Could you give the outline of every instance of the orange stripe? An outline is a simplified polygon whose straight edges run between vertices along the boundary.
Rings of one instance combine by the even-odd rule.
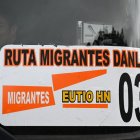
[[[63,108],[108,108],[108,104],[63,104]]]
[[[101,76],[107,74],[107,70],[105,69],[101,70],[94,70],[90,71],[78,72],[69,73],[55,74],[52,75],[52,79],[54,88],[54,91],[70,86],[76,84],[90,79],[95,78],[99,76]]]

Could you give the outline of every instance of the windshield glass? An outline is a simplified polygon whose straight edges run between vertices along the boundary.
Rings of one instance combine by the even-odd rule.
[[[58,1],[54,0],[39,0],[21,1],[15,0],[13,1],[0,1],[1,10],[0,11],[1,14],[0,19],[0,41],[1,46],[7,44],[13,43],[30,44],[42,44],[69,45],[104,45],[133,46],[139,46],[139,0],[107,0],[109,1],[103,0],[62,0]],[[8,23],[5,18],[11,23],[12,28],[12,33],[8,31],[6,27]],[[113,36],[116,36],[116,40],[113,40]],[[121,38],[117,37],[121,35]]]
[[[32,70],[32,65],[34,59],[34,65],[37,66],[36,62],[35,53],[40,51],[36,46],[39,45],[50,45],[48,50],[41,50],[42,53],[40,66],[54,66],[54,69],[48,70],[46,74],[59,70],[63,72],[67,72],[66,67],[69,66],[69,70],[73,69],[77,66],[81,71],[84,67],[91,69],[95,62],[95,70],[101,66],[107,69],[107,65],[110,72],[112,69],[112,76],[104,79],[108,81],[103,83],[104,84],[112,85],[114,91],[116,92],[116,85],[112,82],[118,79],[118,86],[117,88],[118,92],[124,93],[124,91],[130,92],[131,91],[126,89],[127,85],[127,80],[135,86],[135,90],[138,91],[137,89],[140,75],[132,75],[136,79],[134,84],[134,80],[128,79],[133,73],[131,68],[135,68],[137,74],[140,66],[138,52],[140,45],[140,0],[19,0],[0,0],[0,48],[2,52],[5,45],[13,44],[24,45],[30,45],[32,52],[31,53],[28,49],[20,51],[20,49],[10,51],[7,48],[7,61],[5,61],[5,65],[9,66],[10,64],[14,67],[16,64],[16,59],[15,54],[19,57],[18,67],[21,63],[22,60],[23,66],[31,66],[26,72],[30,78],[26,81],[28,82],[33,78],[39,80],[39,85],[46,83],[41,81],[46,75],[45,70],[42,68],[40,73],[37,69]],[[111,121],[106,115],[105,120],[108,119],[109,127],[104,123],[104,127],[100,127],[104,121],[104,119],[98,124],[99,127],[92,126],[89,122],[87,123],[83,122],[79,118],[81,117],[78,113],[79,117],[74,118],[78,123],[82,122],[79,127],[73,123],[71,127],[65,126],[65,128],[57,126],[56,128],[46,126],[42,127],[43,123],[42,123],[46,118],[42,115],[41,122],[41,126],[37,127],[33,126],[28,127],[28,125],[16,127],[12,126],[3,127],[14,134],[22,135],[26,134],[30,135],[39,134],[46,134],[46,130],[50,135],[57,134],[77,134],[111,134],[133,132],[140,129],[137,127],[124,127],[119,124],[117,125],[121,127],[116,127],[117,121],[115,122],[113,119],[118,116],[114,113]],[[135,120],[138,121],[139,115],[139,108],[132,108],[136,110],[136,114],[132,113],[130,108],[130,118],[129,113],[125,112],[125,108],[122,104],[120,111],[122,108],[123,113],[118,111],[119,116],[125,123],[127,126],[127,121],[132,121],[131,117],[135,115]],[[16,114],[18,119],[17,124],[22,120],[21,124],[25,122],[19,117],[25,117],[23,115]],[[51,50],[52,44],[55,49],[59,45],[64,45],[61,50],[61,47],[56,51]],[[39,118],[35,117],[32,121],[28,120],[28,124],[33,124]],[[58,88],[64,85],[58,82],[61,78],[56,80]],[[74,45],[79,52],[76,51],[70,52]],[[120,102],[123,103],[124,96],[120,99],[118,93],[117,96],[121,101]],[[10,114],[6,119],[3,117],[5,122],[11,117]],[[93,85],[91,80],[89,86],[93,88],[95,83]],[[84,113],[80,110],[84,115],[92,119],[88,114]],[[64,114],[66,124],[70,124]],[[71,50],[65,50],[63,47],[68,48],[69,45]],[[63,83],[69,86],[69,83],[64,80]],[[10,73],[12,68],[9,70],[7,66],[8,75]],[[102,75],[108,73],[105,69]],[[41,73],[42,78],[36,77]],[[13,111],[6,108],[8,113]],[[113,52],[114,60],[111,56],[111,52]],[[82,91],[82,95],[86,95],[85,91]],[[130,122],[130,126],[134,126],[133,122]],[[112,103],[110,98],[107,104]],[[118,76],[122,71],[124,75]],[[111,60],[116,65],[111,65]],[[104,46],[107,46],[108,50],[104,49]],[[47,62],[47,58],[51,58],[51,60]],[[83,81],[91,78],[83,78]],[[87,87],[84,83],[81,87]],[[24,101],[25,96],[20,98]],[[98,119],[96,118],[95,124],[97,124]],[[95,77],[101,75],[99,72]],[[71,83],[75,84],[73,78]],[[58,116],[63,114],[57,112]],[[98,59],[98,62],[91,59]],[[30,54],[30,58],[25,56]],[[14,64],[12,58],[15,59],[15,63]],[[24,76],[19,71],[20,76]],[[12,93],[10,97],[12,103]],[[124,111],[128,119],[124,116]],[[125,74],[128,70],[129,75]],[[113,80],[108,82],[111,77]],[[117,107],[119,108],[119,100],[118,102]],[[60,66],[58,70],[56,67],[56,66]],[[33,73],[29,74],[31,69]],[[84,73],[80,78],[85,76]],[[80,53],[82,57],[78,57]],[[80,58],[80,62],[78,62],[78,58]],[[122,81],[124,77],[126,81]],[[96,83],[100,84],[100,80]],[[97,88],[101,88],[100,86],[96,86]],[[129,98],[131,102],[133,98]],[[15,71],[18,81],[18,76]],[[128,104],[130,102],[125,100]],[[57,120],[59,125],[61,123]],[[38,75],[35,73],[37,70]],[[102,117],[100,114],[99,119]],[[93,52],[92,49],[96,49]],[[12,56],[9,56],[10,52]],[[71,77],[67,78],[71,80]],[[83,97],[86,101],[86,97]],[[73,117],[67,116],[69,117],[73,119]],[[82,81],[79,80],[77,83]],[[131,106],[127,105],[128,108]],[[127,47],[125,52],[125,47]],[[35,50],[33,47],[34,44]]]

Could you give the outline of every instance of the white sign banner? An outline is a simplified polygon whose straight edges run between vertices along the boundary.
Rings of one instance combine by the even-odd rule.
[[[0,92],[1,90],[0,99],[0,124],[7,126],[140,126],[140,89],[139,85],[140,79],[140,59],[139,57],[140,49],[136,48],[101,46],[88,47],[80,46],[60,46],[56,47],[47,45],[43,46],[37,45],[8,45],[3,47],[0,53]]]
[[[112,25],[108,25],[98,24],[87,23],[83,23],[83,43],[89,43],[87,42],[93,43],[94,41],[94,40],[98,39],[99,35],[100,30],[101,31],[105,31],[103,32],[108,34],[111,33],[112,33]]]

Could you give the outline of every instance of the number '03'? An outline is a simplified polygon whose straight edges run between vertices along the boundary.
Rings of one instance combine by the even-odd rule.
[[[130,74],[125,73],[123,74],[122,74],[120,79],[119,86],[119,99],[120,113],[122,118],[124,122],[129,122],[131,120],[133,111],[133,91],[131,79],[129,75]],[[128,92],[128,109],[127,113],[125,110],[124,99],[124,86],[125,82],[127,84]],[[140,75],[139,73],[136,77],[135,82],[135,86],[138,87],[139,87],[140,79]],[[136,108],[135,111],[136,116],[138,121],[140,122],[140,112],[139,108]]]

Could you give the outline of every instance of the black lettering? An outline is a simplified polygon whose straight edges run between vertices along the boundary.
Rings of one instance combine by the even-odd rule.
[[[35,51],[32,49],[31,48],[29,59],[28,65],[37,65],[36,62]]]
[[[5,52],[5,57],[4,55],[5,58],[5,62],[4,60],[5,64],[6,65],[12,65],[12,50],[10,49],[6,49]]]
[[[49,58],[50,54],[49,56],[49,50],[40,50],[40,65],[49,65]]]
[[[115,50],[114,52],[113,50],[113,59],[114,57],[113,62],[115,67],[118,67],[120,64],[120,55],[119,50]]]
[[[133,107],[133,98],[132,83],[130,77],[127,73],[126,73],[122,74],[122,75],[120,79],[119,86],[119,99],[120,113],[122,118],[124,122],[129,122],[131,120]],[[128,112],[125,112],[124,97],[124,83],[127,83],[128,89]]]
[[[62,65],[62,54],[61,50],[56,50],[55,52],[54,61],[55,59],[55,64],[58,66]]]

